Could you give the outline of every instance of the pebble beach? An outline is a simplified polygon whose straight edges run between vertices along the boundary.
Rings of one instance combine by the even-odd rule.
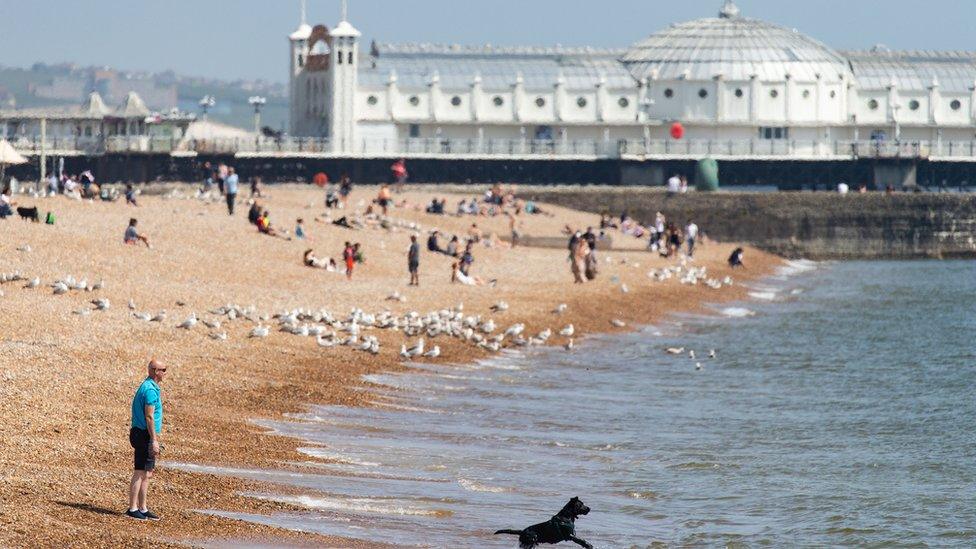
[[[475,246],[472,274],[494,284],[470,287],[451,283],[451,258],[423,250],[420,259],[420,287],[409,287],[406,256],[411,233],[423,245],[430,229],[463,237],[474,222],[487,235],[508,236],[508,217],[433,215],[423,211],[433,197],[447,197],[449,212],[460,199],[480,195],[482,187],[461,195],[421,186],[397,195],[388,221],[349,230],[328,220],[364,212],[378,188],[356,187],[345,210],[325,211],[323,190],[308,186],[273,186],[259,200],[277,227],[291,231],[297,218],[303,218],[308,241],[260,235],[247,221],[247,192],[239,194],[236,216],[229,216],[220,197],[209,201],[194,197],[195,186],[187,185],[139,198],[140,205],[17,195],[15,201],[57,214],[54,226],[9,217],[0,224],[0,312],[0,546],[34,545],[183,547],[241,540],[285,542],[299,546],[372,547],[366,542],[328,538],[223,519],[198,512],[207,508],[265,514],[284,504],[247,498],[239,494],[259,488],[251,482],[167,469],[167,461],[236,467],[299,467],[310,457],[296,452],[297,441],[269,434],[251,421],[301,411],[310,404],[368,405],[363,375],[403,369],[402,346],[414,346],[422,336],[376,326],[376,317],[405,321],[440,311],[494,325],[484,338],[523,323],[525,337],[549,330],[546,345],[580,345],[588,334],[629,330],[679,312],[706,312],[706,304],[746,299],[746,283],[771,273],[782,260],[746,246],[745,269],[730,270],[725,260],[738,244],[701,241],[692,262],[647,253],[646,241],[614,233],[612,250],[598,250],[599,276],[587,284],[573,284],[565,248]],[[128,438],[130,401],[152,357],[171,368],[163,389],[165,417],[161,462],[150,491],[150,501],[164,519],[156,524],[131,521],[122,516],[133,458]],[[566,238],[561,229],[598,226],[598,215],[542,204],[548,215],[519,215],[520,231],[529,239]],[[302,253],[309,248],[338,262],[345,241],[361,243],[366,260],[351,277],[302,265]],[[440,335],[426,338],[427,348],[438,345],[440,356],[413,360],[461,363],[485,357],[493,352],[469,338]],[[373,353],[341,342],[352,316],[363,320],[358,337],[376,338]],[[282,317],[289,316],[321,333],[336,334],[330,346],[313,336],[282,330]],[[131,217],[153,246],[123,244],[122,235]],[[200,320],[187,330],[176,327],[192,316]],[[268,336],[252,337],[255,327],[268,327]],[[74,282],[59,293],[55,281]],[[516,345],[510,336],[499,343],[501,348]],[[163,318],[157,322],[141,320],[138,315]],[[559,335],[572,324],[573,336]]]

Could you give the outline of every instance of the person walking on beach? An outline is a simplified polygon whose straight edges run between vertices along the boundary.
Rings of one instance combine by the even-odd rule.
[[[420,247],[417,241],[416,235],[411,235],[411,244],[408,251],[408,267],[410,275],[410,281],[409,285],[415,286],[419,286],[419,269]]]
[[[687,254],[689,258],[693,257],[696,242],[699,230],[699,227],[691,219],[685,229],[685,237],[687,245]]]
[[[149,510],[147,500],[149,484],[154,472],[157,458],[161,449],[159,438],[163,423],[163,408],[160,384],[164,379],[168,367],[153,358],[148,365],[148,375],[136,392],[131,405],[131,425],[129,437],[130,443],[134,450],[134,469],[130,483],[128,511],[124,514],[130,518],[141,520],[160,520],[159,516]]]
[[[238,190],[239,178],[232,166],[228,170],[228,174],[224,182],[224,187],[229,215],[234,216],[234,207]]]

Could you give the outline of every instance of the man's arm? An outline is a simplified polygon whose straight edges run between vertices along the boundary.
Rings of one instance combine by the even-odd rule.
[[[147,429],[149,433],[154,456],[159,454],[159,444],[155,427],[154,416],[155,406],[151,405],[145,405],[145,416]]]

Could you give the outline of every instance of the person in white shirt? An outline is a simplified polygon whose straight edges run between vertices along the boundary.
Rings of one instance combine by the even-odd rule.
[[[693,257],[694,248],[697,238],[699,232],[699,228],[693,221],[689,221],[685,231],[687,245],[688,249],[687,253],[688,257]]]
[[[12,210],[12,206],[16,206],[16,202],[11,201],[10,193],[10,189],[8,188],[3,190],[0,194],[0,218],[4,218],[13,214]]]
[[[846,195],[849,191],[849,187],[847,183],[843,182],[842,182],[837,185],[837,192],[842,195]]]
[[[677,174],[668,179],[667,184],[667,192],[676,194],[680,192],[681,188],[681,179]]]

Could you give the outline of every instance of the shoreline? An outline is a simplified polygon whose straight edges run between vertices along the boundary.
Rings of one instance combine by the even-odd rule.
[[[293,532],[202,515],[193,508],[262,513],[290,507],[236,495],[259,490],[263,484],[167,469],[167,461],[231,467],[283,467],[283,463],[308,461],[295,439],[269,434],[251,422],[301,411],[311,403],[364,405],[362,375],[404,368],[395,352],[404,337],[379,331],[383,351],[377,356],[345,349],[322,353],[311,340],[275,333],[261,343],[246,339],[245,326],[228,327],[230,339],[220,346],[200,331],[192,333],[132,322],[124,304],[130,298],[150,309],[168,309],[170,325],[180,322],[192,310],[203,312],[229,300],[271,311],[308,304],[325,305],[338,316],[365,299],[373,313],[388,307],[396,312],[437,310],[464,301],[466,313],[495,317],[501,328],[516,322],[526,322],[528,333],[573,323],[581,333],[615,332],[673,313],[706,311],[707,304],[744,299],[748,290],[740,283],[770,275],[780,259],[747,249],[747,270],[734,272],[735,285],[721,289],[649,281],[645,271],[669,264],[637,249],[605,252],[599,279],[581,288],[573,286],[560,249],[479,250],[475,272],[500,279],[497,289],[450,286],[440,258],[424,258],[431,267],[418,290],[407,289],[400,250],[408,232],[357,231],[370,261],[362,270],[364,280],[347,283],[331,273],[314,272],[290,264],[302,243],[289,243],[253,234],[241,217],[227,218],[220,205],[148,197],[140,210],[100,204],[70,203],[61,198],[44,201],[68,212],[58,217],[68,230],[8,221],[11,248],[32,241],[33,253],[12,256],[14,267],[49,280],[68,273],[103,275],[114,308],[84,319],[70,313],[95,295],[51,296],[49,289],[30,291],[6,284],[0,302],[8,308],[0,369],[6,378],[0,411],[8,427],[0,427],[0,442],[8,449],[0,459],[0,541],[18,546],[40,541],[99,546],[108,544],[182,546],[206,540],[279,539],[286,542],[368,547],[380,545]],[[138,524],[121,518],[131,449],[119,434],[128,418],[127,402],[153,353],[176,367],[163,393],[167,424],[162,439],[167,446],[149,498],[165,515],[161,524]],[[153,251],[107,246],[100,232],[115,238],[119,221],[136,212],[154,241]],[[309,200],[319,203],[319,190],[269,188],[271,209],[301,216]],[[480,350],[442,337],[435,340],[444,353],[438,362],[461,363],[487,356]],[[725,277],[724,259],[732,245],[712,243],[700,249],[698,261],[715,277]],[[534,220],[541,235],[564,222],[595,222],[593,215],[554,207],[558,218]],[[439,218],[405,211],[403,217],[458,233],[470,219]],[[331,250],[347,234],[306,222],[317,246]],[[69,403],[80,411],[66,422],[57,412],[57,403]],[[406,293],[408,302],[396,304],[382,301],[393,288]],[[77,490],[60,490],[56,477],[76,479]],[[488,308],[504,298],[511,310],[492,316]],[[200,237],[230,232],[229,245]],[[556,303],[568,303],[567,314],[557,317],[550,312]],[[630,287],[627,294],[609,280],[615,276]],[[420,205],[434,194],[410,192]],[[359,190],[352,199],[369,198],[375,189]],[[624,329],[610,325],[613,317],[628,323]],[[84,215],[89,207],[105,215]],[[167,216],[174,222],[149,222]]]

